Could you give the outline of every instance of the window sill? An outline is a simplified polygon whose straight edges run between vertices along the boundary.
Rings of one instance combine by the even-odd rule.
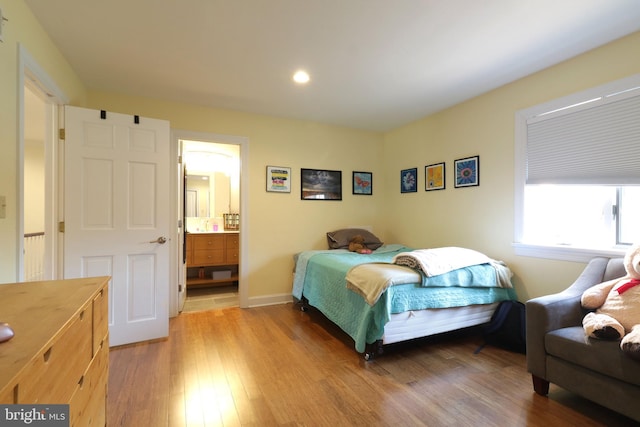
[[[516,255],[565,261],[580,262],[586,263],[596,257],[624,257],[627,247],[618,247],[607,249],[583,248],[564,246],[553,246],[537,245],[521,243],[512,243]]]

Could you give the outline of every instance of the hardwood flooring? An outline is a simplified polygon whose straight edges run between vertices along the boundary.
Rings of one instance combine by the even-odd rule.
[[[179,315],[170,321],[170,337],[165,340],[111,349],[108,400],[108,426],[154,427],[211,426],[567,426],[631,426],[637,423],[552,385],[549,398],[535,395],[525,366],[525,356],[488,346],[476,355],[475,351],[482,342],[476,329],[392,346],[381,356],[367,363],[354,349],[350,339],[315,311],[303,313],[293,304],[248,309],[232,308]]]

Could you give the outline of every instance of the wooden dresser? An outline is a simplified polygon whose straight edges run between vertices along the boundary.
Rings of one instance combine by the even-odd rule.
[[[239,232],[217,232],[213,233],[187,233],[186,252],[187,276],[187,286],[209,286],[221,284],[228,284],[238,280],[239,240]]]
[[[9,322],[16,335],[10,340],[0,344],[0,404],[70,404],[70,426],[104,426],[106,422],[106,403],[109,356],[108,329],[108,277],[87,278],[53,281],[31,282],[0,285],[0,322]]]

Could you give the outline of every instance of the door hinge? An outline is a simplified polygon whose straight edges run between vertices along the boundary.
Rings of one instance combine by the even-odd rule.
[[[178,292],[182,292],[182,285],[180,284],[179,283]]]
[[[65,231],[65,223],[66,222],[62,221],[58,223],[58,231],[62,233],[66,232]]]
[[[62,129],[59,129],[59,139],[61,140],[65,140],[66,133],[64,128],[60,128]]]
[[[181,164],[182,164],[182,155],[179,155],[178,158],[178,163]]]

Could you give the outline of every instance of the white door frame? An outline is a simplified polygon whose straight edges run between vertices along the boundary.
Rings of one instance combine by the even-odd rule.
[[[172,157],[177,163],[179,140],[187,140],[202,141],[216,143],[240,145],[240,239],[238,291],[239,295],[239,304],[241,308],[249,308],[248,279],[248,237],[249,233],[248,224],[249,207],[248,203],[249,179],[249,169],[248,165],[249,153],[249,141],[247,137],[172,129]],[[182,255],[177,250],[178,245],[174,245],[175,251],[171,264],[171,276],[178,284],[180,279],[179,259]],[[170,293],[169,311],[171,316],[176,316],[178,312],[178,291],[177,286]],[[172,200],[177,200],[178,192],[176,185],[179,177],[175,176],[171,180],[172,184],[171,193]],[[173,217],[173,224],[178,224],[178,207],[174,206],[171,213]],[[174,227],[175,233],[172,237],[173,241],[178,241],[179,233],[178,228]],[[174,166],[173,170],[177,173],[178,169]]]
[[[17,281],[24,281],[24,129],[25,122],[24,111],[25,106],[24,97],[24,89],[25,83],[46,96],[47,116],[45,142],[45,231],[45,273],[48,279],[54,279],[61,278],[62,271],[60,267],[61,258],[59,255],[61,242],[57,228],[58,219],[62,208],[60,201],[60,159],[57,132],[59,124],[59,107],[69,102],[68,98],[59,88],[54,81],[35,60],[23,45],[18,44],[18,99],[17,164],[16,195],[17,203],[16,226],[16,275]]]

